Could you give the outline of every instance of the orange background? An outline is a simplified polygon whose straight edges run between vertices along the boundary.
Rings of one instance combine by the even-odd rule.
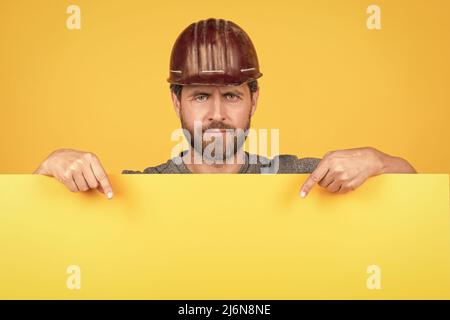
[[[65,147],[91,151],[99,156],[108,172],[118,173],[123,169],[140,169],[166,161],[175,142],[170,141],[170,133],[180,126],[171,105],[167,82],[169,57],[172,44],[179,33],[191,22],[210,17],[219,17],[234,21],[246,30],[256,46],[262,71],[260,101],[252,123],[253,128],[280,128],[280,153],[320,157],[329,150],[368,146],[406,158],[420,173],[450,172],[449,126],[450,22],[448,18],[450,3],[446,1],[281,1],[271,2],[230,0],[225,2],[172,0],[163,2],[126,0],[70,1],[45,0],[39,1],[0,1],[0,173],[30,173],[54,149]],[[366,8],[372,3],[381,6],[381,30],[367,30],[366,25]],[[81,30],[66,29],[67,8],[71,3],[81,7]]]

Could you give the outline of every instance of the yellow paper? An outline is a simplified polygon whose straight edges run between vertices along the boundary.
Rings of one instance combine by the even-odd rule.
[[[389,154],[406,159],[421,173],[450,173],[450,131],[450,89],[450,1],[446,0],[302,0],[251,1],[173,0],[168,1],[132,0],[0,0],[0,148],[0,173],[30,173],[55,149],[65,147],[96,153],[109,172],[119,173],[124,169],[140,169],[166,162],[177,143],[171,139],[172,133],[181,126],[173,106],[167,81],[172,47],[180,33],[193,22],[211,17],[231,20],[244,29],[251,39],[257,52],[261,71],[259,100],[251,124],[251,129],[279,129],[280,143],[279,153],[322,158],[327,151],[358,147],[371,146]],[[367,29],[368,7],[375,4],[381,9],[381,30]],[[68,6],[76,5],[80,8],[81,30],[67,29]]]
[[[371,178],[356,191],[343,195],[331,194],[317,186],[304,200],[299,197],[297,192],[308,175],[112,175],[111,179],[115,193],[112,201],[95,191],[73,194],[53,178],[30,175],[0,175],[0,299],[7,299],[317,299],[450,299],[450,235],[448,174],[386,175]],[[69,289],[67,268],[72,265],[80,267],[80,289]],[[379,268],[380,289],[369,289],[367,268],[374,265]]]

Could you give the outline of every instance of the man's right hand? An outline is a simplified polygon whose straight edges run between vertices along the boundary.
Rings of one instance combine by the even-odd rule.
[[[86,152],[69,149],[58,149],[50,154],[33,173],[54,177],[68,188],[71,192],[85,191],[92,189],[97,189],[111,199],[113,195],[111,184],[105,171],[96,155],[90,152]]]

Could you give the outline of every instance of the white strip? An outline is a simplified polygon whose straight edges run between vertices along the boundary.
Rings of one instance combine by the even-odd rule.
[[[177,73],[182,73],[182,71],[180,70],[170,70],[170,72]]]
[[[222,70],[203,70],[200,72],[205,73],[223,73],[226,71]]]
[[[241,69],[240,71],[243,72],[255,70],[255,68],[249,68],[245,69]]]

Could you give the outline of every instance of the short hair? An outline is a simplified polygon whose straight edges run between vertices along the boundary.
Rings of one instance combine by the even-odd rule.
[[[170,89],[177,97],[179,101],[181,98],[181,94],[183,85],[175,84],[170,84]],[[257,91],[259,87],[258,84],[257,80],[252,80],[248,82],[247,83],[251,93],[253,93]]]

